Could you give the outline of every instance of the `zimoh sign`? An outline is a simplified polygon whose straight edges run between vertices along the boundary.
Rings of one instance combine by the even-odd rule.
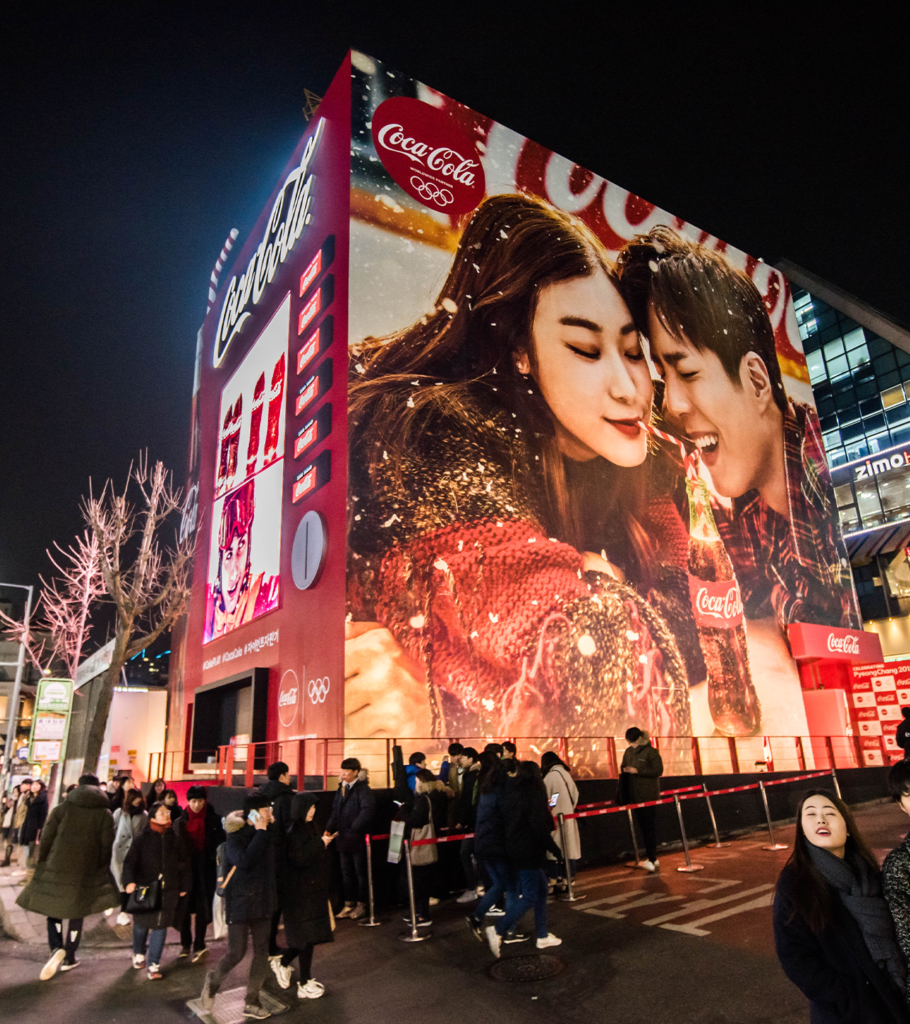
[[[220,366],[234,337],[241,331],[248,318],[252,315],[250,307],[257,305],[280,265],[284,263],[311,220],[313,174],[308,172],[323,132],[325,118],[321,118],[304,148],[300,164],[288,176],[279,191],[268,219],[263,237],[242,275],[233,277],[228,285],[217,326],[213,351],[213,366]],[[291,189],[290,198],[286,200],[289,187]]]

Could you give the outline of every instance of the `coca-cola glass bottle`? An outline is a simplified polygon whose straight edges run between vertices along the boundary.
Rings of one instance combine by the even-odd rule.
[[[269,397],[264,458],[263,464],[268,465],[278,458],[279,429],[283,398],[285,375],[285,356],[283,353],[274,366]]]
[[[259,449],[261,420],[264,401],[265,373],[263,372],[259,377],[255,386],[252,405],[250,433],[249,437],[246,472],[248,477],[255,472]]]
[[[229,488],[234,484],[237,472],[239,453],[239,443],[242,419],[242,395],[237,398],[234,407],[230,426],[228,442],[228,455],[227,480]]]
[[[233,409],[229,406],[226,412],[220,434],[220,451],[219,462],[216,485],[216,496],[220,495],[224,490],[226,486],[227,469],[228,463],[229,433]]]
[[[747,736],[756,732],[761,722],[761,708],[751,677],[741,596],[731,561],[719,534],[711,509],[709,496],[704,480],[687,478],[686,483],[690,514],[690,535],[688,553],[689,589],[700,643],[707,668],[708,702],[713,722],[718,731],[727,736]]]

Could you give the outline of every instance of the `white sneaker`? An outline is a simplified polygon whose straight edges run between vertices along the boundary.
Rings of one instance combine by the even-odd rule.
[[[487,942],[492,953],[497,959],[501,956],[501,937],[496,931],[495,926],[490,925],[485,928],[484,932]]]
[[[103,916],[106,918],[110,917],[113,913],[113,908],[108,908],[103,912]]]
[[[494,906],[487,911],[487,916],[498,917],[505,916],[505,909]]]
[[[652,873],[656,871],[657,867],[657,863],[650,860],[644,860],[638,864],[638,867],[648,872]]]
[[[474,890],[467,890],[458,897],[456,902],[460,904],[464,904],[476,901],[478,898],[478,893]]]
[[[56,974],[65,957],[65,949],[59,948],[53,952],[53,953],[42,969],[39,975],[40,981],[48,980]]]
[[[131,920],[130,915],[125,912],[121,911],[118,915],[116,919],[116,924],[120,926],[126,926],[130,924]]]
[[[536,946],[539,949],[543,949],[560,945],[563,941],[549,932],[546,937],[537,939]]]
[[[145,954],[134,954],[132,958],[132,965],[134,969],[141,969],[145,964]]]
[[[291,965],[281,965],[281,957],[270,957],[270,965],[281,989],[288,989],[290,985],[293,969]]]
[[[307,981],[305,985],[302,983],[298,983],[297,993],[299,999],[316,999],[321,997],[325,991],[325,985],[312,978]]]

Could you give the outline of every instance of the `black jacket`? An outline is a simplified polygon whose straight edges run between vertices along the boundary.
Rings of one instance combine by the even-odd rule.
[[[906,757],[910,752],[909,745],[910,747],[910,720],[905,718],[898,724],[895,737],[897,745],[903,749]]]
[[[219,845],[226,840],[220,817],[211,805],[206,803],[204,848],[201,852],[197,851],[187,831],[187,826],[189,819],[189,807],[185,808],[173,826],[175,834],[183,840],[190,856],[193,882],[192,895],[188,906],[189,912],[204,915],[207,921],[211,920],[213,900],[216,886],[217,864],[217,850]]]
[[[364,847],[364,837],[372,822],[375,811],[375,796],[365,778],[360,777],[353,784],[347,797],[344,797],[344,785],[339,786],[334,799],[332,812],[326,827],[326,831],[338,833],[336,844],[340,852],[354,852]]]
[[[455,814],[456,824],[460,824],[465,832],[473,832],[475,826],[479,796],[478,786],[480,773],[479,768],[475,770],[468,769],[463,773],[461,791],[456,799],[458,806]]]
[[[908,1024],[910,1017],[903,995],[897,991],[887,974],[872,960],[858,926],[841,901],[836,890],[829,887],[836,924],[816,935],[798,914],[791,920],[796,880],[792,867],[786,866],[779,877],[773,908],[774,937],[779,960],[785,973],[810,1001],[810,1024]]]
[[[621,768],[632,767],[637,768],[637,773],[620,772],[619,803],[638,803],[660,799],[659,777],[664,773],[661,755],[648,741],[639,747],[630,746],[624,752]]]
[[[321,836],[312,822],[297,821],[287,834],[284,847],[283,882],[281,900],[281,908],[284,916],[286,940],[289,946],[299,948],[333,941],[328,905],[329,901],[328,883],[329,865],[327,851]]]
[[[259,787],[259,792],[271,800],[273,820],[269,827],[274,833],[277,847],[283,846],[285,837],[291,825],[290,810],[295,791],[291,786],[276,780],[270,780]]]
[[[227,833],[224,856],[225,880],[233,866],[237,868],[224,886],[226,918],[229,924],[237,923],[271,917],[277,908],[276,869],[274,834],[268,829],[258,829],[243,823],[242,819],[229,819],[226,823]]]
[[[25,845],[37,841],[38,835],[44,827],[48,813],[48,796],[46,790],[41,790],[33,799],[28,807],[24,821],[20,830],[19,843]]]
[[[502,803],[506,859],[516,870],[545,869],[547,865],[547,850],[561,859],[561,852],[552,837],[553,819],[548,806],[546,793],[542,785],[510,780],[505,788]]]
[[[125,888],[132,883],[141,886],[149,885],[163,875],[163,881],[161,905],[158,911],[134,913],[134,923],[139,926],[155,929],[174,926],[177,921],[178,907],[182,913],[179,894],[191,892],[193,879],[189,852],[183,839],[170,828],[164,833],[158,833],[151,824],[133,839],[125,859],[122,874],[122,883]]]
[[[475,854],[483,860],[502,862],[507,860],[503,802],[506,783],[504,774],[496,783],[490,792],[479,794],[474,832]]]

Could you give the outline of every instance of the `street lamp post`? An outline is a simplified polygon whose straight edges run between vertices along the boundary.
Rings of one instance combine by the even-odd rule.
[[[4,783],[11,777],[11,773],[16,726],[18,719],[18,709],[25,659],[25,644],[20,642],[18,657],[16,662],[0,663],[4,665],[16,665],[16,673],[13,691],[8,711],[5,738],[6,751],[4,761]],[[24,621],[26,633],[30,622],[33,594],[33,586],[0,583],[0,588],[11,588],[27,590],[27,598]]]

